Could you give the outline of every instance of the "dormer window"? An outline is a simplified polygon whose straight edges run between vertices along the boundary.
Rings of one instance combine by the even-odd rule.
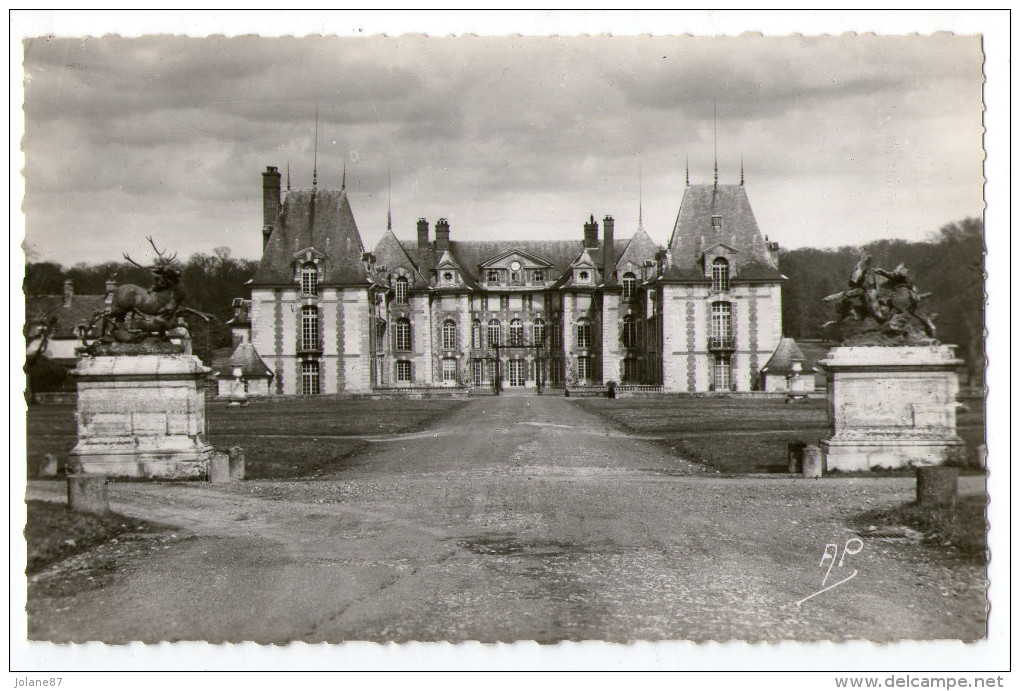
[[[445,271],[442,275],[443,282],[448,284],[454,282],[454,276],[453,272],[449,271]]]
[[[487,282],[492,283],[499,283],[499,271],[495,269],[489,269],[487,272]]]
[[[712,291],[728,291],[729,287],[729,264],[727,260],[721,257],[717,257],[712,264]]]
[[[300,274],[301,278],[301,293],[304,295],[317,295],[318,270],[313,263],[307,263],[302,266]]]
[[[717,232],[722,230],[722,215],[712,215],[712,221],[713,229]]]
[[[589,272],[587,271],[580,271],[578,274],[578,279],[581,281],[589,281]]]
[[[400,276],[396,278],[394,285],[395,295],[395,302],[398,304],[407,304],[408,298],[408,282],[407,278],[403,276]]]
[[[629,272],[624,274],[622,282],[623,292],[623,299],[626,301],[630,301],[634,297],[636,289],[636,283],[637,283],[635,274]]]
[[[533,282],[540,283],[544,282],[544,272],[541,270],[534,270],[533,273]]]

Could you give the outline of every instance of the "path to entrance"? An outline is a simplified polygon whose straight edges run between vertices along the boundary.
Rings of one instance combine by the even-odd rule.
[[[31,639],[121,642],[175,640],[241,641],[450,640],[513,641],[682,639],[713,640],[975,638],[983,635],[984,599],[973,575],[935,565],[930,552],[918,546],[872,540],[829,574],[828,585],[858,572],[856,577],[799,605],[794,604],[820,589],[826,569],[818,566],[827,542],[842,546],[853,536],[847,520],[866,509],[890,506],[911,499],[911,478],[802,480],[785,477],[722,478],[699,472],[645,440],[629,437],[559,397],[512,397],[476,399],[427,432],[373,443],[352,469],[326,480],[248,482],[216,487],[203,483],[116,483],[109,487],[114,511],[176,526],[192,538],[133,552],[106,586],[72,595],[35,598],[28,609]],[[31,482],[28,498],[62,500],[63,482]]]

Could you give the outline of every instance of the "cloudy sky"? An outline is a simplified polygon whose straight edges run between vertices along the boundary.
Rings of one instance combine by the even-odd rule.
[[[37,39],[24,42],[25,194],[26,241],[34,257],[64,263],[118,259],[123,250],[144,256],[146,234],[184,255],[227,245],[240,257],[258,258],[261,244],[261,172],[268,164],[290,169],[293,188],[311,186],[315,113],[319,113],[318,170],[320,187],[338,187],[345,161],[348,193],[365,243],[371,248],[385,229],[388,172],[392,179],[393,220],[398,237],[412,239],[416,218],[449,218],[454,239],[579,237],[587,215],[615,215],[618,235],[628,236],[637,225],[640,185],[645,228],[660,244],[667,241],[682,197],[687,160],[692,183],[711,182],[716,143],[721,183],[736,183],[743,158],[747,188],[762,231],[786,247],[846,245],[884,237],[923,239],[946,223],[982,213],[982,51],[979,37],[937,36],[756,37],[386,38],[145,38]]]

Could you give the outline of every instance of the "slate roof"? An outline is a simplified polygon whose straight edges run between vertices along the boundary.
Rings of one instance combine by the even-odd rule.
[[[245,379],[264,378],[271,378],[273,373],[260,356],[250,342],[241,342],[229,358],[228,365],[224,370],[217,373],[220,377],[233,378],[233,369],[239,366]]]
[[[47,315],[51,314],[57,318],[57,324],[51,338],[68,339],[78,339],[77,326],[82,325],[87,325],[95,313],[106,308],[105,295],[73,295],[70,306],[64,307],[64,299],[62,295],[48,295],[36,297],[26,297],[26,318],[32,318],[32,315]]]
[[[756,221],[744,187],[740,185],[704,185],[689,185],[685,191],[668,247],[672,264],[664,276],[664,280],[689,281],[708,281],[700,264],[703,252],[713,246],[722,243],[737,250],[735,280],[778,280],[781,275],[772,260]],[[722,216],[722,229],[717,231],[711,220],[714,215]]]
[[[374,248],[373,253],[376,258],[376,266],[384,266],[387,273],[399,267],[403,267],[411,271],[414,282],[420,284],[416,287],[423,287],[428,285],[428,281],[418,271],[416,263],[411,257],[417,255],[417,247],[407,247],[398,240],[391,229],[387,229]]]
[[[648,235],[643,228],[639,226],[633,237],[629,241],[624,251],[617,261],[617,267],[629,261],[639,266],[642,266],[646,260],[654,260],[659,247]]]
[[[284,199],[278,223],[272,233],[253,281],[252,285],[290,285],[294,283],[294,253],[307,248],[313,248],[324,255],[324,273],[320,285],[365,285],[369,280],[361,259],[364,248],[346,193],[341,190],[297,190],[288,192]]]
[[[792,366],[794,361],[801,362],[801,371],[804,372],[810,371],[805,367],[805,356],[793,338],[783,337],[780,341],[772,355],[761,371],[773,374],[787,374],[795,371]]]

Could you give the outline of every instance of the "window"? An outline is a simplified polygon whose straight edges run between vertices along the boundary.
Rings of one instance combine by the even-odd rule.
[[[444,283],[452,283],[454,280],[454,274],[449,271],[445,271],[442,276]]]
[[[541,319],[536,319],[533,324],[532,328],[533,336],[533,345],[538,346],[543,346],[545,342],[545,322]]]
[[[395,301],[399,304],[407,304],[408,300],[408,281],[406,277],[402,276],[396,278],[395,283]]]
[[[509,345],[518,347],[524,345],[523,332],[523,325],[521,319],[514,319],[510,321],[509,332]]]
[[[457,348],[457,328],[455,323],[451,320],[445,320],[442,326],[442,346],[444,350],[453,350]]]
[[[481,324],[479,320],[474,320],[472,324],[472,348],[477,350],[482,348]]]
[[[442,376],[444,382],[456,382],[457,378],[457,362],[456,358],[444,358],[442,362]]]
[[[722,227],[722,215],[712,215],[712,223],[714,231],[721,231]]]
[[[727,291],[729,288],[729,268],[727,259],[719,257],[714,260],[712,266],[712,290],[717,291]]]
[[[634,297],[636,289],[636,283],[637,283],[635,274],[629,272],[624,274],[622,282],[623,292],[623,299],[626,301],[630,301]]]
[[[302,378],[302,395],[315,395],[319,394],[319,361],[304,361],[301,366]]]
[[[551,328],[551,348],[562,348],[562,325],[557,321],[553,321]]]
[[[541,270],[533,270],[533,281],[536,283],[540,283],[544,282],[544,272]]]
[[[472,384],[477,387],[481,386],[483,382],[484,364],[484,360],[476,359],[471,362],[472,370]]]
[[[623,345],[627,348],[635,348],[638,344],[638,326],[636,318],[631,315],[626,315],[623,321]]]
[[[493,319],[488,322],[487,331],[487,335],[486,333],[489,348],[495,348],[499,346],[501,340],[500,323],[497,319]]]
[[[512,387],[521,387],[525,386],[525,360],[514,359],[509,361],[509,385]]]
[[[394,330],[395,338],[395,344],[394,346],[396,350],[411,350],[411,328],[410,321],[405,318],[397,320]]]
[[[319,318],[317,306],[309,305],[301,307],[301,350],[307,351],[320,349],[319,340]]]
[[[563,360],[558,358],[554,358],[549,361],[549,375],[552,383],[558,384],[563,382]]]
[[[399,382],[411,382],[411,365],[410,361],[404,360],[400,360],[396,362],[396,380]]]
[[[522,283],[522,275],[520,271],[512,271],[510,274],[510,280],[512,284],[518,284]]]
[[[580,271],[578,275],[580,281],[588,281],[589,279],[589,272],[587,271]]]
[[[624,365],[623,380],[627,382],[639,381],[638,362],[637,358],[631,357],[624,358]]]
[[[588,357],[579,357],[577,360],[578,377],[580,381],[587,381],[591,379],[591,359]]]
[[[510,306],[510,299],[509,295],[500,295],[500,310],[509,310]]]
[[[717,356],[715,362],[713,384],[716,391],[727,390],[731,389],[731,373],[730,360],[728,356]]]
[[[711,315],[711,338],[713,347],[728,347],[732,346],[731,316],[731,305],[727,302],[717,302],[712,304]]]
[[[301,292],[305,295],[317,295],[317,289],[318,271],[314,264],[308,263],[301,268]]]
[[[495,269],[488,269],[487,272],[487,282],[492,283],[499,283],[499,271]]]
[[[590,348],[591,334],[591,328],[589,323],[584,318],[578,322],[576,329],[577,343],[576,347],[578,348],[585,349]]]

